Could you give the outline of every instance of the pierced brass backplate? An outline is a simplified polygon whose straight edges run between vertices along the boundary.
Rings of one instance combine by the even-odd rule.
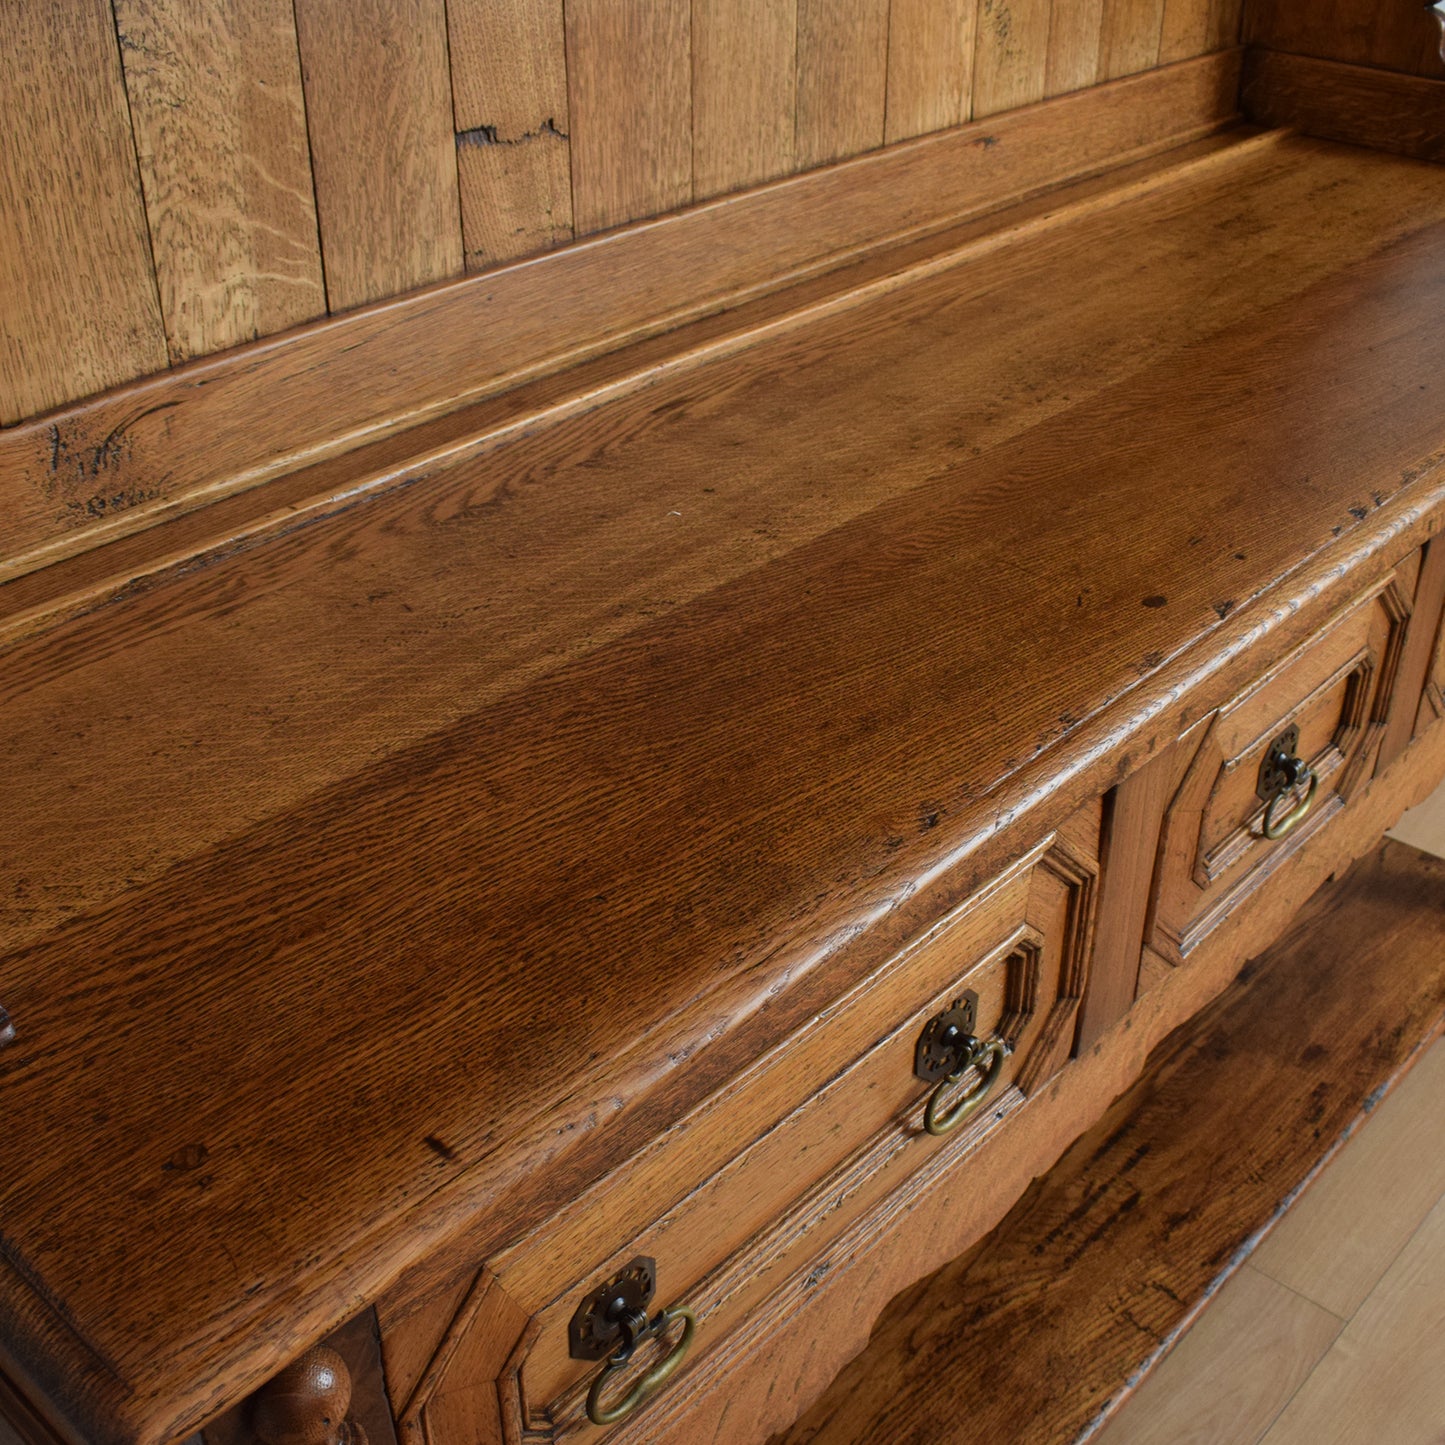
[[[627,1340],[624,1324],[632,1324],[634,1336],[642,1332],[635,1322],[640,1315],[643,1327],[647,1324],[646,1311],[656,1291],[656,1263],[651,1257],[638,1257],[629,1263],[612,1281],[597,1288],[580,1303],[568,1327],[569,1353],[573,1359],[600,1360],[613,1354]]]
[[[915,1055],[915,1073],[918,1078],[931,1083],[944,1079],[958,1070],[969,1046],[973,1044],[977,1021],[978,995],[969,990],[926,1025],[918,1039]]]
[[[1290,725],[1270,743],[1261,762],[1257,785],[1257,795],[1262,802],[1269,803],[1298,781],[1303,767],[1298,755],[1300,733],[1298,725]]]

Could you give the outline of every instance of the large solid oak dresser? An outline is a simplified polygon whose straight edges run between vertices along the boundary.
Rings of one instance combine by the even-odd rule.
[[[4,829],[0,852],[0,1416],[26,1445],[758,1444],[808,1407],[900,1290],[970,1247],[1137,1075],[1151,1047],[1223,989],[1317,888],[1445,777],[1445,176],[1418,135],[1403,155],[1238,119],[1238,51],[887,150],[809,177],[460,284],[520,334],[546,309],[530,278],[572,277],[574,308],[651,295],[656,316],[491,377],[458,383],[459,403],[365,435],[363,408],[426,353],[440,372],[489,342],[478,311],[453,338],[439,293],[322,325],[296,343],[182,370],[88,404],[89,442],[46,417],[7,433],[1,464],[47,478],[57,516],[112,461],[166,443],[179,470],[345,412],[358,418],[348,447],[175,496],[157,480],[157,522],[16,570],[0,590]],[[1249,116],[1263,117],[1310,74],[1263,57],[1244,73]],[[723,273],[774,250],[773,281],[747,289]],[[1017,151],[1031,179],[989,198],[987,177]],[[682,285],[732,297],[687,310],[666,298]],[[959,175],[988,201],[969,208],[947,189]],[[843,235],[861,214],[887,245]]]

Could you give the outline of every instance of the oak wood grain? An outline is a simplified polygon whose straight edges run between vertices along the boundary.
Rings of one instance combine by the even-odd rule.
[[[1232,47],[1241,43],[1245,0],[1211,0],[1210,19],[1210,48]]]
[[[395,490],[358,530],[355,559],[334,559],[328,536],[305,528],[264,547],[242,616],[258,640],[279,627],[313,586],[307,574],[340,566],[351,585],[433,610],[445,624],[395,640],[400,601],[317,614],[293,635],[291,658],[270,680],[231,670],[224,638],[238,623],[216,617],[212,568],[187,569],[102,636],[78,616],[56,640],[11,651],[6,670],[18,690],[53,644],[67,648],[76,682],[14,728],[27,747],[46,747],[51,777],[19,773],[9,782],[16,808],[39,808],[62,778],[85,804],[85,847],[65,831],[35,842],[32,863],[49,881],[45,896],[17,899],[5,918],[15,937],[32,937],[59,922],[67,907],[98,904],[119,877],[142,880],[258,819],[261,798],[225,786],[208,759],[245,751],[271,773],[270,808],[344,777],[364,759],[402,748],[457,720],[466,707],[505,695],[583,635],[594,647],[673,607],[867,513],[907,479],[927,476],[906,450],[914,423],[900,414],[878,441],[899,459],[881,470],[862,460],[849,463],[823,504],[810,472],[790,480],[767,466],[708,481],[700,516],[733,522],[679,552],[672,477],[682,470],[709,470],[710,444],[681,425],[644,437],[656,482],[618,492],[604,531],[553,489],[525,485],[506,527],[508,602],[495,604],[504,635],[534,639],[511,657],[500,647],[485,662],[466,633],[467,604],[446,581],[428,582],[434,564],[445,578],[474,566],[475,488],[499,462],[513,478],[598,472],[586,460],[615,433],[621,397],[605,412],[579,415],[541,439],[504,435],[453,465],[438,502],[408,486]],[[1231,324],[1242,304],[1293,305],[1300,286],[1367,252],[1389,226],[1410,226],[1433,191],[1433,174],[1386,162],[1380,189],[1361,189],[1350,158],[1306,142],[1278,153],[1269,147],[1228,169],[1196,175],[1171,200],[1172,220],[1148,194],[983,261],[978,293],[957,304],[958,330],[939,334],[927,363],[939,379],[931,396],[942,426],[958,413],[951,379],[971,373],[1021,400],[1010,412],[971,419],[972,445],[988,453],[1147,363]],[[913,295],[878,294],[867,314],[867,330],[895,329],[898,361],[920,366],[916,325],[953,295],[947,268]],[[1087,255],[1098,284],[1065,292],[1026,329],[1019,321],[1039,264],[1066,268]],[[795,371],[791,338],[779,333],[769,345],[781,385],[774,413],[822,415],[816,393]],[[1292,214],[1314,194],[1349,198],[1355,226],[1335,226],[1326,241],[1299,245]],[[1279,202],[1267,232],[1235,224],[1183,261],[1199,228],[1195,204],[1215,213],[1231,196],[1242,217],[1258,215],[1265,195]],[[873,392],[872,351],[854,360],[849,387],[826,405],[861,437],[874,423],[848,422]],[[535,595],[529,583],[568,540],[590,549],[589,572]],[[84,698],[107,695],[151,698],[146,736]],[[78,714],[87,739],[107,738],[106,748],[57,748],[45,742]],[[828,320],[815,349],[826,357],[858,325],[846,310]],[[1141,256],[1171,275],[1163,298],[1132,283]],[[129,685],[91,681],[115,648],[123,648]],[[173,616],[189,617],[183,668],[168,653]],[[141,764],[158,750],[186,779],[179,789]],[[726,393],[749,363],[719,358]],[[691,398],[697,381],[682,375],[665,396]],[[1244,267],[1263,236],[1275,260]],[[1154,216],[1147,235],[1124,247],[1145,213]],[[110,610],[133,589],[126,587],[92,607]],[[376,686],[377,659],[386,657],[390,685]],[[642,535],[654,538],[645,563],[636,550]],[[259,737],[249,715],[274,717]],[[496,669],[480,694],[479,669]]]
[[[885,139],[890,143],[962,123],[971,118],[974,56],[979,0],[894,0],[889,13]]]
[[[1165,0],[1105,0],[1101,26],[1099,79],[1106,80],[1148,69],[1159,62],[1160,39],[1165,13]]]
[[[790,174],[795,161],[797,0],[695,0],[692,9],[693,182],[695,199],[700,200]]]
[[[888,71],[889,6],[886,0],[797,0],[796,164],[804,170],[871,150],[883,145]]]
[[[365,0],[339,7],[316,0],[296,0],[295,8],[328,306],[331,311],[344,310],[459,275],[463,267],[444,0]]]
[[[293,7],[289,0],[258,0],[201,9],[169,0],[116,0],[115,8],[169,355],[174,364],[300,324],[326,312]]]
[[[13,7],[6,17],[4,45],[0,47],[0,279],[0,427],[166,366],[166,352],[113,17],[106,0],[76,0],[75,4]],[[113,489],[141,504],[155,489],[136,480]]]
[[[1045,76],[1045,95],[1053,96],[1093,85],[1097,81],[1104,0],[1077,0],[1077,3],[1056,5],[1052,7]]]
[[[1367,0],[1322,0],[1322,4],[1301,0],[1274,0],[1270,4],[1252,3],[1245,8],[1244,37],[1252,44],[1306,56],[1445,79],[1445,61],[1440,56],[1439,31],[1428,6],[1410,3],[1374,4]]]
[[[1167,64],[1202,54],[1214,47],[1211,19],[1211,0],[1165,0],[1159,40],[1158,57],[1160,64]]]
[[[943,1445],[993,1433],[1050,1445],[1072,1441],[1122,1396],[1140,1367],[1163,1352],[1301,1188],[1362,1121],[1376,1097],[1406,1070],[1445,1018],[1445,988],[1437,968],[1445,862],[1388,842],[1308,903],[1286,938],[1246,968],[1233,988],[1161,1046],[1144,1074],[982,1244],[892,1303],[867,1348],[778,1445],[834,1445],[894,1438]],[[966,1416],[938,1410],[925,1382],[944,1376],[970,1404]],[[1367,958],[1373,997],[1364,999],[1357,986],[1358,968]],[[977,1349],[979,1337],[1008,1339],[1008,1350]]]
[[[1231,54],[1141,77],[980,127],[932,137],[619,235],[561,250],[555,255],[338,318],[229,356],[206,360],[57,415],[0,432],[0,574],[13,576],[284,474],[441,416],[525,381],[777,289],[788,280],[823,272],[897,240],[934,231],[1076,176],[1161,151],[1216,128],[1236,110],[1237,58]],[[252,519],[271,513],[270,493],[256,497]],[[985,132],[1005,143],[978,145]]]
[[[579,236],[676,209],[692,199],[691,17],[689,0],[570,0],[566,8],[566,60],[572,130],[571,152],[574,223]]]
[[[1140,957],[1153,884],[1160,833],[1167,805],[1183,768],[1183,761],[1198,744],[1201,724],[1193,732],[1149,760],[1115,788],[1108,811],[1103,849],[1104,877],[1096,935],[1091,985],[1081,1011],[1078,1039],[1079,1050],[1088,1050],[1128,1011],[1138,991]]]
[[[1445,161],[1445,82],[1397,74],[1390,71],[1253,48],[1248,53],[1240,100],[1247,114],[1264,124],[1288,125],[1302,132],[1438,162]]]
[[[1046,95],[1052,7],[1049,0],[979,0],[972,110],[979,119],[1041,100]]]
[[[19,1039],[0,1059],[14,1116],[53,1145],[5,1175],[7,1234],[132,1393],[71,1367],[65,1406],[130,1434],[182,1432],[409,1272],[442,1284],[600,1178],[884,958],[946,902],[1005,867],[1025,825],[1041,836],[1118,779],[1122,761],[1181,729],[1413,549],[1445,500],[1437,399],[1419,380],[1445,373],[1435,313],[1445,278],[1423,167],[1298,140],[1252,151],[1257,187],[1238,214],[1278,216],[1280,246],[1258,267],[1228,263],[1208,171],[1163,194],[1138,193],[1051,234],[1053,248],[991,246],[837,311],[824,309],[696,372],[684,371],[459,468],[193,569],[136,603],[126,638],[80,623],[6,659],[15,705],[6,789],[88,753],[130,783],[117,806],[62,786],[22,817],[64,817],[93,853],[76,893],[39,900],[29,870],[7,880],[21,915],[0,979]],[[144,769],[76,745],[72,697],[113,700],[106,740],[157,748],[125,715],[166,720],[157,690],[184,679],[187,695],[233,720],[224,737],[186,725]],[[1024,306],[1000,307],[1009,275],[1040,316],[1033,344],[1051,356],[1073,334],[1052,411],[1004,381],[981,346],[985,321],[1017,353]],[[1141,317],[1178,317],[1182,259],[1194,250],[1202,295],[1232,279],[1254,302],[1206,330],[1140,349]],[[32,1379],[82,1351],[7,1270],[14,1343]],[[178,852],[133,781],[159,773],[190,807],[231,798]],[[193,1243],[187,1278],[129,1249],[125,1272],[107,1265],[143,1213],[148,1228]],[[1354,175],[1357,233],[1318,226],[1303,195],[1340,205]],[[1157,512],[1158,483],[1185,439],[1194,485]],[[536,1039],[566,1036],[574,1065],[562,1077],[534,1066]],[[1065,325],[1051,303],[1083,266],[1094,279]],[[1260,536],[1256,500],[1266,481],[1289,504]],[[803,503],[790,531],[775,491],[790,476]],[[301,717],[306,677],[335,726]],[[26,833],[23,868],[38,869],[47,826]],[[1144,245],[1159,245],[1155,289],[1138,282]],[[960,716],[1004,720],[959,746]],[[177,1038],[173,1018],[190,1009],[209,1027]],[[762,520],[741,529],[736,504],[749,490]],[[697,548],[738,548],[742,549],[700,569]],[[97,1139],[157,1141],[146,1157]],[[401,676],[435,646],[445,666]],[[1299,903],[1277,876],[1270,907]],[[1120,296],[1145,307],[1121,325]],[[372,702],[396,711],[373,731]]]
[[[453,0],[446,11],[466,269],[475,270],[566,243],[573,236],[568,102],[562,0]]]

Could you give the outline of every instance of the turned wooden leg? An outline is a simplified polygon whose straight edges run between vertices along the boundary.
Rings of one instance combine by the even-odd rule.
[[[319,1345],[304,1354],[252,1396],[250,1410],[251,1429],[259,1445],[367,1445],[366,1435],[359,1425],[348,1418],[352,1395],[352,1382],[347,1365],[338,1352]]]

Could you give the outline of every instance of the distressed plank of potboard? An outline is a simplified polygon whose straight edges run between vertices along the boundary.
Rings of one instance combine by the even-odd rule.
[[[693,172],[695,198],[699,200],[786,175],[795,165],[797,0],[694,0],[692,12]]]
[[[256,0],[239,5],[195,6],[182,0],[114,0],[170,360],[174,364],[300,324],[326,311],[292,0]]]
[[[75,0],[72,4],[8,5],[0,54],[0,337],[0,427],[166,366],[167,362],[113,17],[106,0]],[[94,505],[104,513],[112,491],[99,483]],[[137,502],[144,487],[137,481],[127,489]]]
[[[796,149],[798,168],[805,169],[874,149],[883,143],[887,78],[888,0],[798,0]]]
[[[1312,898],[1285,939],[1247,966],[1229,991],[1158,1047],[1142,1077],[973,1251],[897,1298],[878,1323],[869,1347],[776,1445],[865,1445],[905,1439],[913,1445],[960,1445],[987,1438],[1067,1445],[1124,1394],[1137,1372],[1178,1337],[1198,1304],[1209,1296],[1437,1032],[1445,1014],[1445,979],[1438,964],[1445,919],[1445,861],[1388,841]],[[941,1378],[967,1409],[941,1410],[931,1384]]]
[[[963,123],[971,116],[975,35],[979,0],[893,0],[889,16],[886,124],[886,139],[889,143]]]
[[[342,6],[324,0],[296,0],[295,7],[329,310],[344,310],[461,274],[462,242],[449,74],[444,0],[354,0]]]
[[[571,123],[571,152],[574,225],[579,236],[672,210],[692,199],[691,20],[689,0],[571,0],[566,9],[566,54]]]
[[[452,0],[447,9],[453,101],[466,268],[475,270],[562,244],[573,236],[563,0]]]

